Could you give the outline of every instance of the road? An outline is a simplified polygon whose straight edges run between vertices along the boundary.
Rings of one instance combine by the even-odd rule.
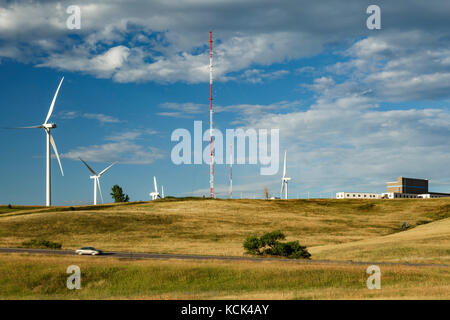
[[[126,252],[103,252],[102,255],[96,256],[91,258],[101,258],[110,257],[124,259],[170,259],[193,260],[210,260],[233,261],[273,262],[295,263],[308,264],[339,264],[362,265],[386,265],[399,266],[422,267],[442,267],[446,268],[450,267],[450,264],[429,264],[407,263],[383,262],[344,261],[338,260],[307,260],[303,259],[299,260],[290,259],[272,258],[241,257],[231,256],[217,256],[199,255],[177,254],[138,253]],[[71,250],[32,249],[24,248],[0,248],[0,253],[25,253],[34,254],[57,255],[67,255],[76,256],[75,252]]]

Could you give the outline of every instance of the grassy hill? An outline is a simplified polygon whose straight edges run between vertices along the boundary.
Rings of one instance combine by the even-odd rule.
[[[410,230],[385,236],[372,238],[364,240],[334,245],[329,245],[313,247],[310,251],[316,259],[331,259],[373,261],[407,262],[434,263],[443,263],[450,264],[450,217],[442,220],[419,226]]]
[[[120,205],[45,208],[41,207],[28,208],[20,207],[7,210],[7,207],[0,207],[0,246],[19,246],[24,241],[38,238],[61,242],[64,248],[72,249],[87,245],[91,245],[105,250],[222,255],[243,256],[242,242],[250,234],[261,234],[268,231],[281,230],[287,235],[287,240],[298,240],[309,248],[313,255],[313,259],[338,259],[448,263],[450,258],[450,219],[450,199],[347,200],[236,200],[182,199],[171,199],[158,201]],[[405,232],[401,228],[402,221],[410,224],[411,228]]]

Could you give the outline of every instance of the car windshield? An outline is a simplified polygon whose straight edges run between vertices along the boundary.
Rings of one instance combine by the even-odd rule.
[[[90,247],[84,247],[80,249],[83,250],[91,250],[95,248]]]

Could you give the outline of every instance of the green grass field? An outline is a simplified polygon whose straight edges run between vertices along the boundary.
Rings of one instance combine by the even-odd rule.
[[[366,266],[310,264],[298,264],[275,262],[242,262],[166,260],[120,260],[111,258],[68,256],[45,256],[17,254],[0,254],[0,299],[450,299],[450,274],[446,268],[432,267],[423,268],[399,266],[381,266],[381,290],[369,290],[366,286]],[[66,289],[66,270],[69,265],[78,265],[81,270],[81,290]]]

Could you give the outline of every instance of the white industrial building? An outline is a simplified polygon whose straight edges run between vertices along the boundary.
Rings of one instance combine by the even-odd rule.
[[[376,193],[360,192],[339,192],[337,193],[336,194],[336,198],[339,199],[379,199],[380,197],[380,195]]]
[[[426,199],[435,198],[450,197],[449,193],[428,192],[428,180],[422,179],[399,177],[397,181],[387,182],[387,192],[381,194],[365,192],[340,192],[336,193],[336,199],[390,199],[411,198],[409,199],[418,198]]]

